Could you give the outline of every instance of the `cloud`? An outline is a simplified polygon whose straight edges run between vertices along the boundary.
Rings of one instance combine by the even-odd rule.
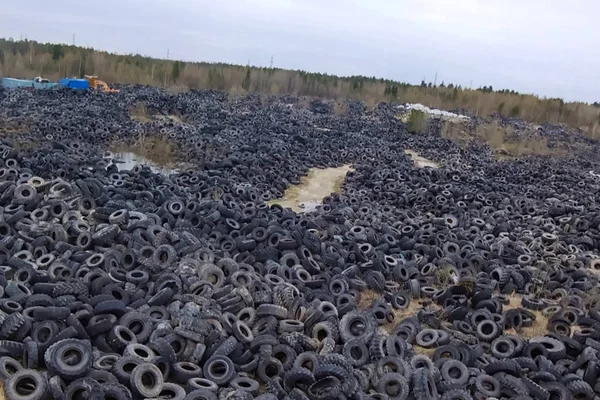
[[[557,0],[404,0],[400,1],[378,0],[180,0],[176,2],[169,0],[56,0],[51,4],[41,0],[22,0],[4,5],[0,10],[0,35],[18,37],[22,34],[37,40],[70,42],[74,32],[78,43],[126,53],[131,51],[164,58],[169,48],[171,58],[198,61],[217,61],[246,64],[268,65],[273,55],[275,66],[348,75],[352,74],[373,75],[416,83],[422,79],[433,80],[437,70],[438,80],[476,86],[489,85],[573,100],[595,101],[600,88],[594,67],[600,59],[600,50],[595,42],[600,30],[594,20],[600,9],[600,3],[588,0],[567,3]]]

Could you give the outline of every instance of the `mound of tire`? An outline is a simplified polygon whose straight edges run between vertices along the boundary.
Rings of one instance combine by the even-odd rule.
[[[527,399],[593,399],[600,396],[600,210],[596,152],[576,153],[563,158],[534,157],[498,162],[488,147],[474,142],[464,150],[438,134],[414,137],[394,115],[394,107],[384,104],[369,112],[363,104],[351,102],[340,116],[328,102],[315,101],[301,108],[291,95],[264,100],[255,95],[234,99],[215,91],[174,94],[152,87],[124,86],[118,94],[59,91],[0,90],[0,129],[5,131],[0,147],[0,374],[7,400],[72,399],[282,400]],[[124,170],[105,154],[114,140],[134,143],[140,135],[166,137],[190,166],[166,176],[145,166]],[[335,167],[352,163],[341,192],[326,197],[315,212],[300,214],[270,203],[314,168]],[[441,164],[440,169],[418,168],[403,151],[408,147]],[[128,109],[140,103],[155,117],[145,124],[131,120]],[[575,134],[570,140],[598,146]],[[158,116],[180,115],[176,120]]]

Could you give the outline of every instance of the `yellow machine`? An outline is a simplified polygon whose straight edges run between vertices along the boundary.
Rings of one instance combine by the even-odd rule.
[[[90,87],[96,90],[101,89],[105,92],[110,93],[119,92],[119,90],[117,89],[113,89],[108,86],[108,84],[101,80],[99,80],[97,76],[93,76],[87,75],[84,77],[89,81],[90,85]]]

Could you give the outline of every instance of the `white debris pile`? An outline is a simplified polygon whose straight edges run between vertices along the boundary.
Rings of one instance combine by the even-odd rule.
[[[443,119],[458,119],[469,120],[470,118],[466,116],[446,111],[437,109],[432,109],[419,103],[413,104],[408,103],[404,105],[399,105],[398,108],[399,109],[406,111],[416,110],[420,111],[439,117]]]

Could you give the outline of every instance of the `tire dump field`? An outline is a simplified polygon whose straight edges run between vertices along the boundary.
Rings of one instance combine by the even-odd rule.
[[[428,135],[410,135],[389,104],[368,111],[361,103],[348,102],[346,112],[338,116],[327,102],[315,101],[302,108],[291,95],[266,99],[252,95],[234,100],[214,91],[173,94],[153,87],[125,86],[115,94],[0,89],[0,266],[0,377],[8,400],[67,399],[289,400],[386,399],[592,399],[600,396],[600,296],[599,292],[600,186],[596,142],[560,127],[540,127],[550,143],[567,143],[572,151],[564,157],[536,156],[497,161],[491,148],[474,141],[466,148],[440,136],[440,125],[431,120]],[[313,168],[337,168],[351,165],[339,193],[331,194],[310,212],[293,212],[274,203]],[[107,155],[113,145],[138,146],[142,141],[167,144],[178,166],[167,174],[139,165],[125,171]],[[440,168],[419,168],[404,150],[411,150],[435,162]],[[147,112],[146,122],[132,120],[130,110],[142,104]]]

